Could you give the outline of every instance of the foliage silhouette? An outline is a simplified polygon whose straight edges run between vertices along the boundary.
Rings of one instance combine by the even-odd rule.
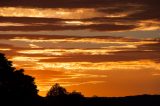
[[[64,88],[57,83],[54,85],[53,85],[47,94],[47,97],[58,96],[64,96],[68,94],[65,88]]]
[[[83,95],[79,92],[74,91],[70,93],[68,92],[67,91],[67,90],[58,84],[57,83],[53,85],[47,94],[47,100],[48,100],[47,102],[49,106],[54,106],[52,105],[59,106],[67,106],[65,105],[74,106],[80,106],[80,103],[81,105],[83,99],[84,99]]]
[[[0,98],[3,102],[7,101],[11,101],[16,102],[17,100],[19,104],[23,102],[24,103],[29,103],[33,100],[31,99],[34,98],[38,96],[37,93],[38,91],[36,86],[34,82],[34,78],[28,75],[25,75],[23,69],[18,70],[14,67],[13,66],[11,61],[7,60],[7,58],[3,55],[5,54],[0,53]]]

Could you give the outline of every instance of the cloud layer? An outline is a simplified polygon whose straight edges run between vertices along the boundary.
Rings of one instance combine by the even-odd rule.
[[[150,1],[150,0],[133,1],[123,0],[120,1],[116,0],[100,0],[102,1],[96,0],[80,0],[82,1],[76,0],[58,0],[54,1],[48,0],[29,1],[21,0],[6,1],[2,0],[0,6],[0,19],[3,24],[0,27],[0,31],[44,31],[67,30],[81,30],[104,31],[117,31],[149,30],[159,30],[160,28],[159,18],[160,16],[159,12],[156,10],[159,10],[159,1],[155,0]]]

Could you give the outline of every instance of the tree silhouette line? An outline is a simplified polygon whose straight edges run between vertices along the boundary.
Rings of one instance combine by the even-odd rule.
[[[74,91],[72,92],[67,92],[67,90],[63,87],[58,84],[59,83],[54,84],[48,92],[45,98],[38,95],[38,90],[36,84],[35,86],[34,78],[31,76],[24,74],[24,70],[22,69],[17,70],[12,64],[12,62],[7,59],[4,54],[0,53],[0,106],[6,106],[10,105],[19,106],[142,106],[140,105],[149,106],[160,106],[160,95],[142,95],[138,96],[122,97],[111,97],[113,98],[105,97],[85,97],[79,92]]]

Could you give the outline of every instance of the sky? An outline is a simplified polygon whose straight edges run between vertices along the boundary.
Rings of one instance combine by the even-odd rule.
[[[160,13],[159,0],[0,0],[0,52],[5,54],[13,62],[14,66],[18,69],[22,68],[25,69],[25,73],[35,77],[35,82],[39,90],[40,95],[45,96],[47,92],[54,83],[59,83],[69,91],[75,90],[87,96],[122,96],[149,94],[160,94]]]

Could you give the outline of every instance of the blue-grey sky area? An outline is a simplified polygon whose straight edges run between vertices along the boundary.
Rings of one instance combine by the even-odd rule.
[[[152,39],[156,38],[160,38],[160,30],[146,31],[130,31],[114,32],[103,32],[95,31],[79,30],[68,30],[66,31],[45,31],[29,32],[25,32],[13,31],[15,32],[11,31],[0,31],[0,33],[1,35],[6,34],[25,34],[29,36],[30,35],[34,35],[32,34],[38,35],[42,35],[40,34],[47,35],[59,35],[74,36],[85,36],[83,37],[88,36],[108,36],[123,37],[135,38],[140,39],[148,39],[148,38]]]

